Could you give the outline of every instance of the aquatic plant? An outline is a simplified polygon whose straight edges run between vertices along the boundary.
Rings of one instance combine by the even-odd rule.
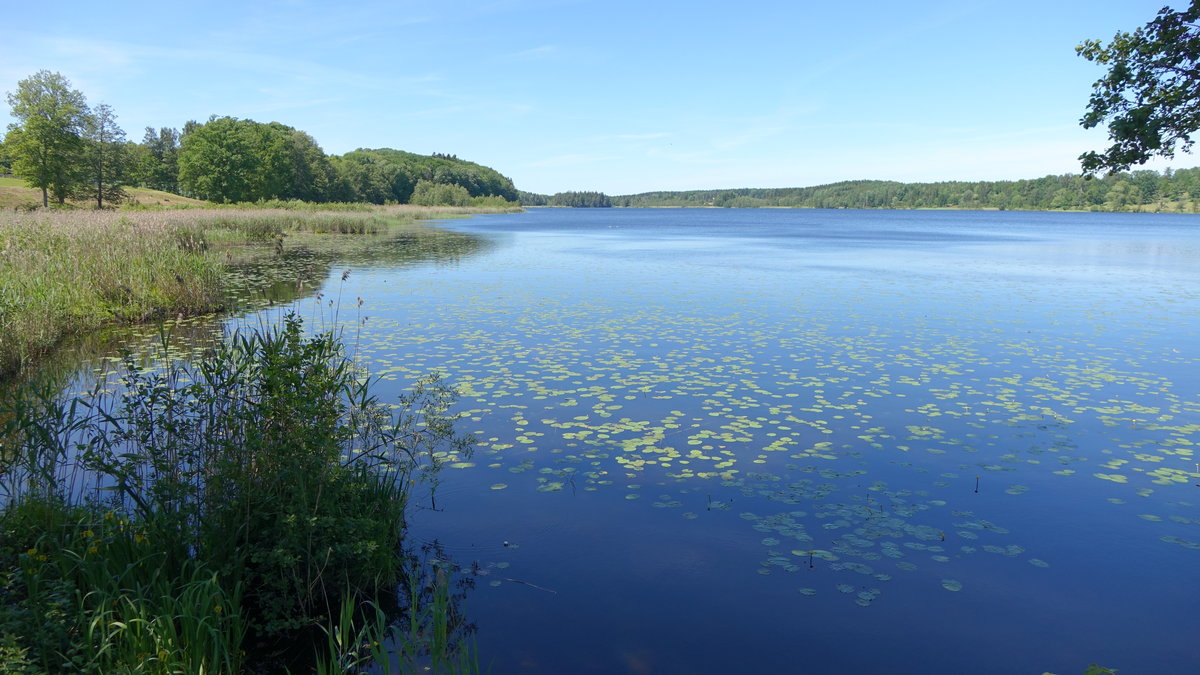
[[[370,393],[369,380],[344,354],[341,341],[331,332],[306,337],[300,319],[290,314],[280,327],[230,335],[194,366],[169,360],[151,371],[128,357],[118,399],[102,393],[66,402],[52,395],[19,392],[4,404],[0,475],[0,636],[0,647],[43,670],[94,672],[238,672],[247,640],[281,645],[300,632],[326,625],[344,603],[361,603],[387,594],[403,581],[405,510],[416,487],[433,485],[444,452],[469,453],[470,439],[457,433],[447,412],[455,394],[434,376],[421,381],[401,400],[395,415]]]
[[[376,234],[411,225],[424,219],[458,217],[482,211],[468,208],[368,207],[361,205],[307,205],[285,202],[269,204],[270,208],[241,205],[229,208],[111,211],[45,211],[0,213],[0,336],[0,380],[36,360],[69,336],[85,334],[103,326],[209,313],[226,307],[230,265],[234,260],[225,246],[250,243],[272,244],[257,251],[259,257],[278,254],[286,238],[301,233],[330,234]]]

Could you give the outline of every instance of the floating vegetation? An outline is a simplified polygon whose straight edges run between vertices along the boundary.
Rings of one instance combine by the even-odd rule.
[[[812,268],[807,249],[785,265],[743,258],[636,258],[628,251],[653,250],[657,241],[565,230],[521,240],[522,247],[474,248],[459,261],[354,270],[345,288],[370,318],[349,328],[364,365],[391,382],[438,369],[450,374],[480,440],[477,466],[462,468],[494,491],[509,488],[509,498],[617,502],[630,519],[660,518],[682,532],[714,532],[768,583],[836,588],[857,604],[871,604],[867,584],[934,589],[981,568],[1070,567],[1042,534],[1056,503],[1097,507],[1123,527],[1143,529],[1143,545],[1192,556],[1200,509],[1176,503],[1199,480],[1200,403],[1194,398],[1197,356],[1176,348],[1195,335],[1193,290],[1167,289],[1135,303],[1111,285],[1046,284],[1008,273],[972,276],[948,286],[945,277],[891,257],[864,271]]]
[[[957,592],[962,590],[963,586],[961,582],[953,579],[942,579],[941,582],[942,587],[950,591]]]
[[[1175,544],[1194,550],[1200,550],[1200,542],[1190,541],[1181,537],[1173,536],[1164,536],[1160,538],[1163,542]]]

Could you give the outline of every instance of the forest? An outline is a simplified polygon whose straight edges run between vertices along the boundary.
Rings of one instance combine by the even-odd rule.
[[[420,183],[461,187],[469,197],[498,197],[515,202],[518,194],[511,180],[488,167],[442,154],[425,156],[388,148],[360,149],[341,155],[326,155],[309,134],[276,122],[266,124],[232,117],[214,117],[204,124],[188,123],[181,134],[173,129],[147,129],[143,143],[129,145],[129,183],[220,203],[249,202],[273,199],[293,199],[312,202],[410,203]]]
[[[122,202],[126,186],[146,187],[218,203],[254,202],[274,199],[325,202],[409,203],[439,199],[460,207],[474,200],[515,202],[518,194],[511,180],[493,169],[446,154],[421,155],[387,148],[360,149],[341,155],[327,155],[311,135],[284,124],[213,115],[205,122],[188,121],[181,129],[147,127],[141,143],[128,141],[113,109],[105,104],[89,106],[84,95],[59,74],[43,70],[19,82],[17,90],[7,96],[14,122],[0,144],[0,174],[16,174],[30,186],[42,189],[43,205],[83,199],[94,200],[97,208]]]
[[[190,121],[179,128],[147,128],[141,142],[128,142],[110,105],[93,106],[59,74],[43,70],[24,80],[8,98],[14,119],[0,147],[0,174],[13,173],[42,191],[43,204],[88,199],[100,208],[122,202],[126,186],[146,187],[217,203],[243,203],[279,199],[318,203],[343,202],[468,206],[500,206],[518,201],[527,206],[602,207],[769,207],[885,209],[949,208],[966,209],[1200,212],[1200,169],[1118,171],[1100,176],[1065,174],[1026,180],[913,183],[872,180],[847,181],[805,188],[745,188],[642,193],[612,197],[597,191],[571,191],[548,195],[518,191],[511,180],[493,169],[446,154],[421,155],[388,148],[361,148],[342,155],[327,155],[310,134],[284,124],[213,115],[204,123]]]
[[[614,206],[610,198],[602,192],[588,191],[571,191],[556,193],[552,195],[545,195],[521,191],[517,193],[523,206],[551,206],[585,208],[601,208]]]
[[[909,183],[870,180],[841,182],[805,188],[727,189],[643,193],[611,197],[613,205],[624,207],[784,207],[817,208],[895,209],[944,208],[1018,210],[1149,211],[1200,212],[1200,168],[1171,171],[1140,170],[1090,178],[1075,174],[1053,175],[1035,179],[1003,181]]]

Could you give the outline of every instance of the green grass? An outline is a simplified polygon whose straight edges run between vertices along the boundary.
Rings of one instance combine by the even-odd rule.
[[[464,216],[481,211],[473,208],[367,207],[360,205],[313,205],[283,202],[281,208],[145,209],[116,211],[50,210],[0,212],[0,336],[0,380],[9,377],[44,355],[69,336],[88,333],[106,325],[137,322],[220,311],[225,304],[226,266],[231,259],[225,247],[248,243],[275,244],[294,234],[377,234],[413,226],[418,220]],[[260,255],[273,255],[274,246],[257,248]]]
[[[42,196],[40,189],[27,187],[23,179],[12,177],[0,177],[0,209],[31,209],[41,206]],[[206,202],[158,190],[143,188],[126,187],[126,191],[129,196],[129,204],[134,205],[163,207],[187,207],[204,206]],[[68,207],[88,209],[95,204],[92,200],[68,200]]]
[[[354,636],[373,629],[375,655],[368,657],[359,644],[341,640],[338,655],[329,658],[324,648],[301,659],[314,668],[318,659],[381,658],[385,634],[416,643],[395,643],[403,661],[435,654],[447,664],[470,664],[447,638],[448,595],[435,593],[407,632],[393,631],[373,609],[407,580],[418,593],[403,547],[405,509],[414,489],[431,485],[446,456],[466,456],[470,441],[456,433],[446,412],[455,395],[432,378],[401,399],[397,416],[375,399],[333,333],[306,336],[294,315],[279,328],[229,336],[194,367],[174,363],[164,343],[162,370],[142,370],[131,356],[126,362],[122,397],[65,400],[58,396],[19,390],[0,405],[0,548],[0,672],[161,673],[232,673],[279,668],[278,654],[292,645],[310,645],[314,634]]]

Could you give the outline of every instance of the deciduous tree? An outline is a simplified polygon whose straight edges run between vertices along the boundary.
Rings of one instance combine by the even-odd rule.
[[[116,122],[116,118],[110,106],[100,103],[87,118],[85,137],[87,144],[86,151],[88,181],[82,191],[89,197],[95,197],[97,208],[103,208],[106,200],[111,204],[122,201],[127,195],[121,186],[125,182],[126,166],[126,138],[125,133]]]
[[[146,187],[174,193],[179,192],[178,177],[178,158],[180,142],[180,132],[175,129],[165,127],[157,130],[147,126],[141,145],[144,149],[138,169],[143,183]]]
[[[249,126],[234,117],[214,117],[204,124],[185,129],[178,158],[180,187],[190,196],[216,202],[232,202],[253,201],[257,198],[252,183],[261,163],[256,153],[256,140]]]
[[[1086,113],[1081,120],[1082,127],[1091,128],[1107,123],[1112,146],[1102,152],[1087,152],[1080,156],[1084,173],[1127,171],[1131,165],[1141,165],[1154,156],[1173,157],[1177,147],[1189,152],[1193,144],[1191,135],[1200,129],[1200,25],[1200,0],[1192,0],[1187,10],[1175,11],[1165,6],[1152,21],[1131,33],[1119,32],[1107,46],[1097,40],[1089,40],[1077,46],[1077,53],[1086,59],[1107,67],[1107,74],[1095,82]]]
[[[5,143],[12,159],[12,171],[29,185],[42,190],[43,205],[48,207],[50,194],[61,204],[85,179],[83,156],[85,145],[84,136],[88,115],[88,110],[84,94],[71,88],[70,82],[59,73],[42,70],[19,82],[17,90],[7,95],[12,117],[18,121],[9,125]]]

